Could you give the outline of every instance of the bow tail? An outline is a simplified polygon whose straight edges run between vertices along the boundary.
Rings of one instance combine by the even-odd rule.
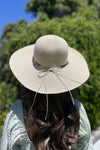
[[[69,89],[64,83],[61,79],[58,74],[55,73],[56,76],[59,80],[64,86],[68,91],[70,95],[73,105],[75,105],[74,99],[70,90]]]

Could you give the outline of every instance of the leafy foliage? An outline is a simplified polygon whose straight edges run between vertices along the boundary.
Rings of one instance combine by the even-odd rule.
[[[5,119],[7,115],[7,113],[6,112],[2,112],[2,114],[0,114],[0,137],[2,135],[2,131],[3,125],[5,121]]]
[[[74,12],[78,12],[79,8],[83,7],[87,8],[86,7],[88,8],[89,6],[94,4],[97,8],[99,14],[100,5],[99,0],[79,0],[81,1],[75,0],[47,0],[49,1],[45,0],[30,0],[26,5],[26,12],[30,12],[34,15],[36,16],[39,13],[37,12],[41,12],[45,14],[50,18],[57,17],[61,17],[63,16],[70,15]]]
[[[79,3],[75,0],[61,0],[63,1],[59,0],[47,0],[49,1],[44,0],[40,1],[42,0],[32,0],[28,2],[26,6],[26,12],[31,12],[35,15],[37,15],[38,12],[42,12],[47,14],[50,18],[55,17],[60,17],[64,15],[69,14],[74,11],[77,11],[77,9],[79,5]]]
[[[18,91],[17,93],[17,87],[14,86],[10,84],[6,84],[6,82],[0,82],[0,137],[1,135],[2,129],[5,119],[6,116],[9,109],[16,99],[17,95]]]

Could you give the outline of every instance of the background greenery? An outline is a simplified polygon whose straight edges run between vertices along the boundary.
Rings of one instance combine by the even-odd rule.
[[[86,0],[88,1],[82,0],[79,1],[75,0],[36,0],[30,0],[26,5],[26,12],[29,12],[38,17],[33,22],[28,24],[25,20],[22,19],[15,23],[16,24],[10,23],[6,25],[0,38],[0,110],[0,135],[1,133],[5,118],[8,111],[10,107],[15,101],[15,100],[19,98],[21,87],[20,83],[17,81],[11,72],[9,66],[9,59],[12,53],[18,49],[24,46],[35,43],[36,40],[41,36],[47,34],[55,34],[60,36],[64,38],[68,43],[72,47],[76,49],[82,53],[87,60],[91,75],[87,83],[93,86],[93,88],[90,88],[83,86],[77,89],[75,97],[83,103],[85,107],[89,117],[92,129],[93,129],[100,125],[100,68],[100,4],[99,0]]]

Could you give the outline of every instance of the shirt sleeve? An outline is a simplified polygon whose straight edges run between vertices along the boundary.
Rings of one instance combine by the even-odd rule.
[[[16,111],[16,104],[17,103],[13,104],[9,110],[9,111],[5,120],[5,121],[2,134],[1,141],[1,149],[0,150],[14,150],[12,149],[11,140],[11,132],[15,124],[14,122],[15,118],[15,114],[14,111]]]
[[[34,150],[34,147],[28,136],[24,123],[23,116],[22,102],[19,100],[17,100],[11,107],[6,118],[5,123],[3,129],[1,141],[1,148],[0,150]]]
[[[8,126],[11,115],[11,113],[10,111],[7,115],[4,125],[2,134],[1,143],[1,150],[9,150],[9,133],[8,135],[9,131]]]
[[[91,135],[91,129],[89,120],[87,115],[85,109],[81,103],[80,105],[80,109],[79,107],[80,111],[80,124],[79,137],[77,143],[77,150],[94,150],[94,148]]]

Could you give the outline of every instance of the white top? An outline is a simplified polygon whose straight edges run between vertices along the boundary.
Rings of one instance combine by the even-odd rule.
[[[1,150],[35,150],[35,148],[33,144],[30,140],[28,135],[26,131],[24,120],[23,111],[22,101],[21,100],[17,100],[12,106],[10,109],[5,122],[2,135],[1,144]],[[76,143],[73,144],[73,148],[77,150],[94,150],[93,145],[91,138],[91,130],[89,121],[85,110],[83,106],[79,101],[75,100],[75,104],[79,110],[80,112],[80,126],[79,135],[80,135]]]

